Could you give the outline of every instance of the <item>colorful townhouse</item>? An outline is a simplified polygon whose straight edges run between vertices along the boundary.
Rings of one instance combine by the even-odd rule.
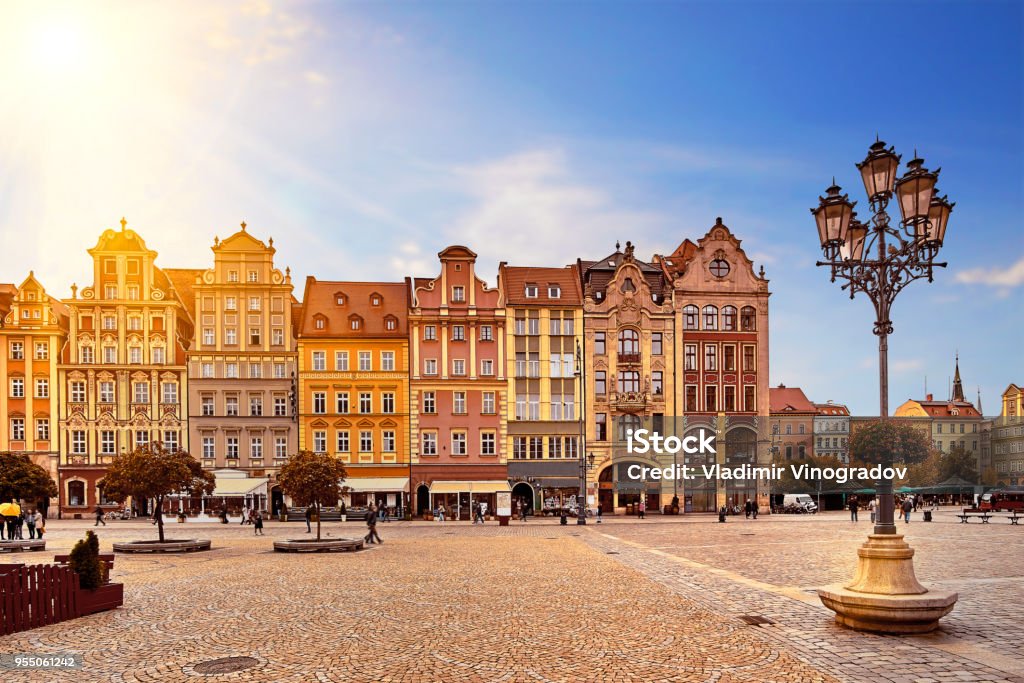
[[[450,246],[439,253],[441,272],[435,278],[416,278],[413,282],[409,316],[412,459],[412,505],[418,514],[444,504],[458,517],[466,519],[475,503],[484,503],[488,512],[496,511],[497,493],[510,491],[506,461],[508,384],[506,376],[506,315],[504,298],[500,289],[490,287],[475,273],[476,254],[464,246]]]
[[[409,509],[408,491],[410,474],[409,394],[409,344],[408,319],[410,282],[361,282],[321,281],[307,277],[298,329],[299,448],[334,455],[345,463],[348,474],[343,498],[347,506],[364,506],[372,502],[385,505],[394,514]]]
[[[5,384],[0,389],[0,450],[25,453],[38,465],[42,467],[57,481],[59,460],[59,434],[57,430],[59,407],[58,359],[67,337],[68,325],[68,309],[59,301],[50,296],[32,272],[20,285],[0,284],[0,376]],[[46,508],[49,501],[38,501]]]
[[[62,350],[57,369],[60,388],[58,489],[61,515],[78,517],[89,514],[97,506],[113,505],[105,498],[101,483],[107,466],[115,455],[157,441],[170,451],[183,447],[188,436],[186,407],[187,385],[186,353],[193,338],[193,322],[171,278],[155,264],[157,255],[122,218],[120,230],[106,229],[89,253],[92,259],[92,283],[80,289],[72,284],[72,296],[63,303],[69,310],[68,342]]]
[[[559,268],[509,266],[501,262],[497,279],[506,305],[505,341],[508,400],[506,405],[508,474],[515,503],[536,510],[553,512],[574,502],[580,486],[579,458],[583,442],[582,361],[583,313],[579,274],[576,265]]]
[[[214,267],[204,270],[168,270],[195,320],[195,330],[188,353],[189,403],[189,441],[192,454],[209,470],[235,469],[245,476],[220,477],[213,497],[239,502],[241,506],[268,508],[276,515],[285,498],[276,482],[276,474],[298,446],[298,428],[295,404],[297,355],[291,314],[296,303],[290,272],[275,267],[273,237],[266,243],[250,233],[243,221],[241,229],[222,241],[216,238],[212,247]]]

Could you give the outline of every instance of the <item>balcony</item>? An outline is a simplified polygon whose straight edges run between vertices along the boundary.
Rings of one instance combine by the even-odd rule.
[[[630,412],[644,408],[650,400],[650,395],[642,391],[628,391],[626,392],[617,392],[610,394],[609,402],[613,407],[623,411]]]
[[[640,364],[642,359],[641,354],[637,353],[620,353],[617,355],[618,365],[633,365]]]

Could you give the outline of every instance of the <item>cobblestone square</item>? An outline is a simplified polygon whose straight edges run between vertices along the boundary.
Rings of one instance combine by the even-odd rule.
[[[838,628],[812,591],[816,586],[852,577],[856,549],[868,532],[867,521],[854,525],[841,515],[732,519],[720,525],[712,517],[613,519],[579,528],[541,519],[511,526],[396,522],[378,525],[386,543],[355,554],[284,555],[271,552],[271,539],[304,536],[304,524],[268,523],[266,537],[254,537],[250,526],[206,524],[169,525],[169,535],[213,538],[214,551],[189,555],[117,556],[112,579],[125,583],[124,609],[17,634],[4,640],[4,652],[84,654],[84,671],[4,672],[7,681],[625,681],[1024,681],[1024,652],[1019,635],[1024,534],[1008,524],[962,525],[944,511],[933,524],[900,525],[918,554],[916,567],[921,581],[961,592],[960,601],[938,634],[902,638],[867,635]],[[67,551],[92,522],[63,521],[50,524],[46,553],[6,555],[2,561],[40,562]],[[147,522],[114,522],[98,530],[104,552],[113,541],[153,537],[154,529]],[[363,533],[362,524],[325,524],[324,534],[353,536]],[[772,623],[749,626],[742,616],[761,616]],[[210,659],[251,658],[212,665]]]

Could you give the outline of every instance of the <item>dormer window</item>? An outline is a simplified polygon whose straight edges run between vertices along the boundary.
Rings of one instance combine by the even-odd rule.
[[[525,284],[525,296],[528,298],[537,298],[538,294],[538,286],[535,284]]]
[[[382,301],[380,295],[374,294],[370,298],[370,302],[371,306],[378,307],[381,305]]]
[[[326,328],[326,317],[319,315],[314,318],[314,325],[315,329],[322,330]]]
[[[560,286],[555,284],[548,284],[548,297],[554,299],[560,298],[561,293]]]
[[[391,331],[397,330],[397,319],[391,316],[385,318],[385,329]]]
[[[346,301],[345,296],[341,293],[336,293],[335,295],[336,305],[340,306],[344,306]]]
[[[362,319],[358,316],[352,316],[349,318],[350,328],[351,330],[356,331],[362,329]]]

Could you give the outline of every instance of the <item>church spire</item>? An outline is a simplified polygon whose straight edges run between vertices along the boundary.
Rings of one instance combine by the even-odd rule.
[[[984,414],[982,408],[982,403],[980,389],[980,385],[977,389],[977,397],[976,408],[979,414],[983,416]]]
[[[957,402],[955,401],[965,402],[965,398],[958,365],[958,353],[956,354],[955,369],[955,373],[953,383],[952,394],[951,401]]]

